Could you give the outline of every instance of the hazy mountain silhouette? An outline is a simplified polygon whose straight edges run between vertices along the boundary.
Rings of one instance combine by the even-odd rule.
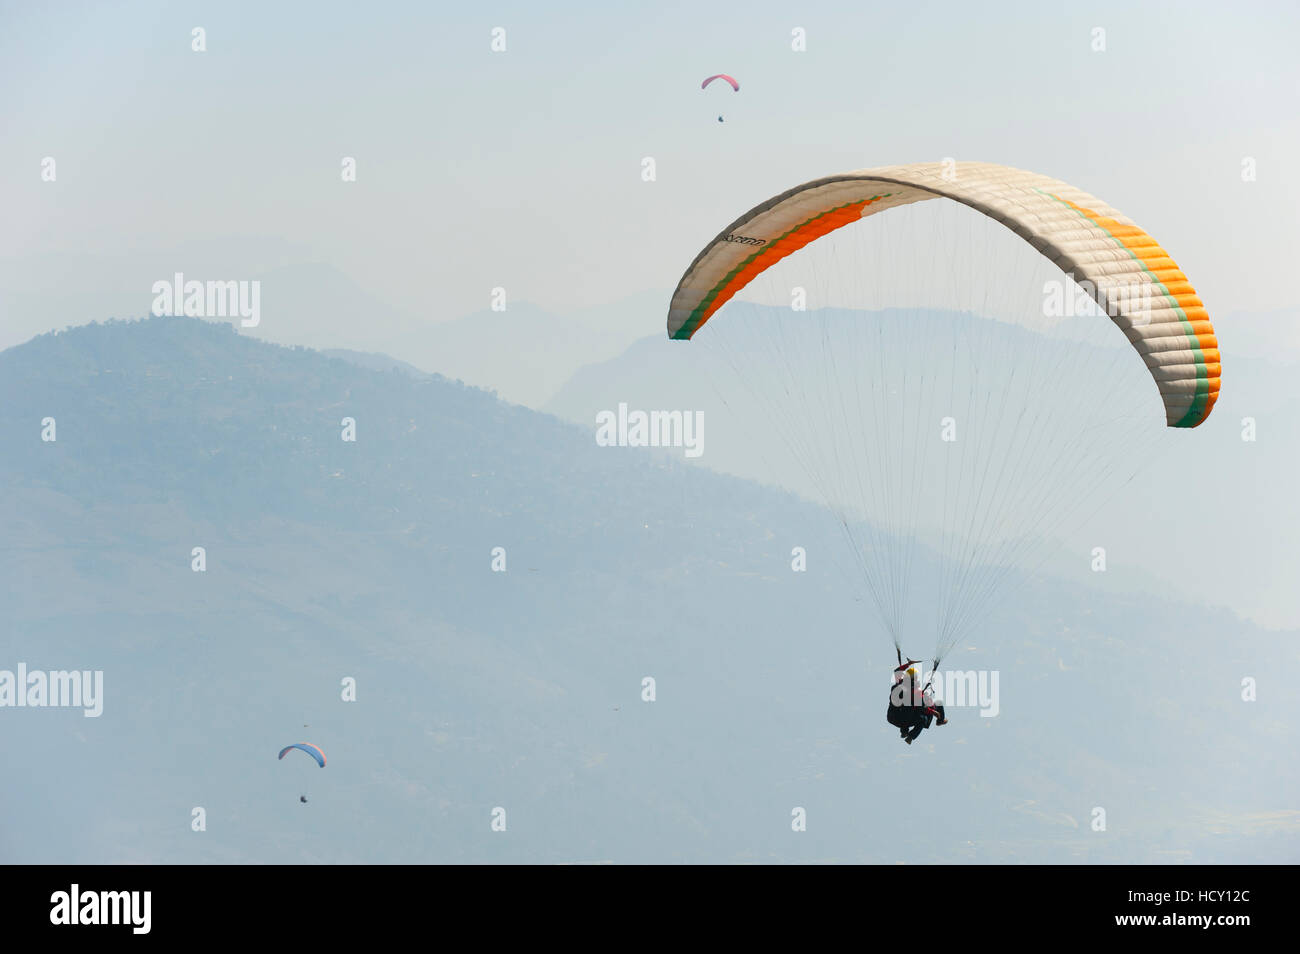
[[[1300,594],[1293,582],[1300,574],[1300,552],[1277,527],[1300,527],[1300,502],[1290,476],[1300,469],[1300,408],[1293,369],[1282,363],[1290,353],[1283,347],[1274,361],[1224,350],[1225,384],[1212,417],[1195,430],[1170,433],[1158,453],[1142,460],[1135,479],[1090,519],[1078,544],[1085,549],[1105,540],[1112,556],[1127,560],[1130,570],[1107,580],[1108,587],[1130,581],[1144,590],[1170,588],[1171,594],[1225,606],[1269,626],[1300,626]],[[615,358],[580,369],[541,409],[585,427],[593,427],[596,414],[625,402],[634,408],[699,408],[711,423],[708,449],[700,464],[749,479],[770,480],[774,463],[748,439],[763,422],[753,420],[746,392],[724,393],[736,382],[722,375],[704,340],[708,327],[693,342],[669,341],[663,333],[644,337]],[[1131,373],[1115,384],[1132,389],[1134,405],[1158,414],[1154,390],[1140,361],[1132,354]],[[1023,329],[975,318],[991,325],[981,333],[1010,351]],[[1059,389],[1043,391],[1041,400],[1067,406],[1088,388],[1063,382]],[[1197,554],[1198,573],[1188,573],[1169,554]],[[1113,343],[1088,341],[1086,347],[1126,348],[1123,337],[1115,334]],[[1187,519],[1188,506],[1200,507],[1205,519]],[[1248,420],[1258,437],[1247,443],[1242,438]],[[727,421],[738,439],[727,440]],[[971,318],[951,315],[953,325]]]
[[[80,327],[0,352],[3,612],[0,669],[103,669],[104,715],[54,709],[1,709],[0,756],[7,769],[0,802],[0,859],[22,862],[812,861],[1296,861],[1300,853],[1296,749],[1295,634],[1265,632],[1222,610],[1108,592],[1106,583],[1024,582],[952,664],[1001,672],[1001,714],[987,720],[968,707],[908,750],[882,718],[892,647],[836,569],[839,538],[821,510],[788,495],[685,462],[679,452],[597,447],[591,431],[439,377],[373,369],[304,349],[271,345],[195,319],[155,319]],[[291,741],[313,741],[329,754],[328,768],[275,754]],[[808,548],[808,572],[790,572],[791,547]],[[1259,701],[1240,701],[1244,677],[1259,679]],[[808,810],[808,831],[790,831],[795,807]],[[206,573],[191,570],[194,547],[206,548]],[[346,678],[356,679],[357,702],[339,701]],[[507,572],[492,572],[493,548],[505,548]],[[656,680],[657,701],[641,701],[643,678]],[[505,809],[508,831],[490,830],[494,808]],[[206,831],[190,830],[195,806],[206,811]],[[344,418],[355,420],[356,442],[341,441]],[[1105,809],[1106,831],[1091,830],[1096,808]]]

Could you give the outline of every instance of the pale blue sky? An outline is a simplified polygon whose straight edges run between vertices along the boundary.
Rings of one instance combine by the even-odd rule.
[[[330,262],[379,297],[434,321],[483,309],[493,285],[558,312],[672,286],[701,245],[739,212],[800,181],[845,169],[953,156],[1017,165],[1064,179],[1123,209],[1171,250],[1215,314],[1294,305],[1290,256],[1300,237],[1300,194],[1288,172],[1300,147],[1295,111],[1300,13],[1294,4],[1046,4],[658,3],[637,4],[399,4],[261,3],[5,4],[0,10],[0,259],[8,283],[50,281],[90,293],[134,260],[161,271],[180,247],[220,246],[233,274],[299,261]],[[737,75],[743,89],[698,89],[700,78],[721,70]],[[341,184],[338,163],[345,154],[358,158],[360,182]],[[41,183],[38,163],[47,154],[58,160],[58,183]],[[1246,155],[1258,159],[1259,182],[1242,184],[1239,168]],[[57,253],[54,277],[32,266],[32,253]],[[491,27],[506,27],[508,52],[489,52]],[[207,53],[189,52],[193,26],[207,28]],[[658,182],[640,181],[641,157],[657,159]],[[807,29],[808,51],[790,52],[793,27]],[[1091,29],[1106,29],[1107,52],[1091,52]],[[96,269],[79,256],[105,258],[110,266]]]

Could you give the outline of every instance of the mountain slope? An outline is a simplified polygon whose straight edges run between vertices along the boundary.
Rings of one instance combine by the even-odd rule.
[[[1000,672],[1000,714],[986,719],[969,706],[907,751],[881,718],[891,647],[843,584],[836,562],[837,535],[818,510],[782,494],[686,464],[677,453],[597,447],[590,432],[442,379],[377,372],[309,351],[268,345],[195,320],[158,319],[87,326],[0,353],[2,574],[11,584],[0,614],[0,668],[104,670],[104,715],[41,708],[1,709],[0,757],[11,769],[0,803],[0,857],[13,861],[311,862],[812,860],[895,861],[1296,860],[1299,842],[1294,814],[1296,701],[1276,688],[1298,673],[1293,634],[1269,634],[1224,613],[1062,584],[1028,583],[953,665]],[[330,764],[274,758],[281,745],[306,739],[324,747]],[[1268,665],[1258,703],[1241,703],[1237,684]],[[808,548],[809,572],[790,572],[790,549]],[[806,834],[788,829],[795,805],[811,813]],[[1089,830],[1095,806],[1108,808],[1108,833]],[[39,440],[44,417],[56,418],[57,442]],[[207,572],[192,572],[193,547],[206,548]],[[339,440],[344,417],[356,420],[356,442]],[[505,547],[507,572],[492,572],[493,548]],[[507,833],[489,829],[495,808],[506,810]],[[205,809],[206,831],[190,830],[195,806]],[[642,701],[644,678],[655,679],[656,702]],[[342,701],[345,680],[356,680],[356,702]]]

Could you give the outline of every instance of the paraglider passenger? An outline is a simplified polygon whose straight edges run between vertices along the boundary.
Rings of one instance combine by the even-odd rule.
[[[912,744],[924,730],[937,720],[937,725],[943,725],[947,723],[944,707],[936,704],[932,690],[928,686],[923,690],[919,689],[919,676],[908,662],[895,669],[887,718],[890,724],[899,728],[901,736],[908,745]]]

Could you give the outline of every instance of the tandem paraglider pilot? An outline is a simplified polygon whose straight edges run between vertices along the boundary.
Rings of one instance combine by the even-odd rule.
[[[899,729],[900,735],[907,744],[912,744],[921,733],[932,724],[943,725],[947,723],[944,707],[936,704],[933,693],[929,686],[921,688],[917,671],[913,666],[914,659],[899,665],[894,671],[887,712],[887,722]]]

